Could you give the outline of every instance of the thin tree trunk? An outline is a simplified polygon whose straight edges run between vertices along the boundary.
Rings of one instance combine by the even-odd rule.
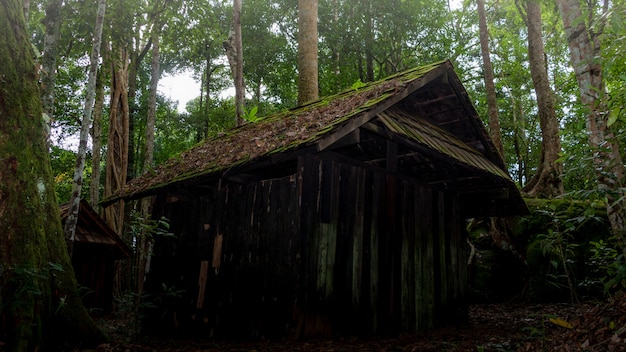
[[[156,10],[155,19],[151,36],[152,38],[152,52],[151,71],[150,88],[148,102],[148,110],[145,133],[144,157],[143,174],[150,173],[153,169],[154,136],[156,116],[157,94],[158,84],[160,76],[160,66],[159,62],[160,58],[160,41],[161,29],[158,0],[155,5]],[[144,232],[137,239],[138,248],[136,260],[136,294],[140,300],[143,290],[143,286],[149,254],[149,250],[152,241],[148,234]],[[144,221],[149,221],[151,210],[150,208],[152,200],[149,196],[141,200],[141,212]]]
[[[235,89],[235,97],[236,119],[237,125],[241,125],[244,121],[243,117],[244,113],[245,97],[245,86],[243,76],[243,53],[242,44],[241,21],[240,17],[242,4],[241,0],[233,0],[233,16],[228,40],[223,43],[233,77]]]
[[[84,107],[81,126],[79,145],[77,156],[76,166],[74,174],[72,193],[70,199],[70,206],[67,218],[65,224],[65,234],[68,246],[68,251],[71,257],[73,250],[73,244],[80,205],[80,201],[82,188],[88,137],[91,124],[93,107],[95,98],[95,90],[96,78],[100,53],[102,34],[106,3],[106,0],[98,0],[97,14],[95,28],[93,38],[93,42],[87,88],[87,92]]]
[[[372,8],[371,0],[367,0],[363,2],[364,10],[365,32],[365,64],[366,73],[365,77],[368,82],[374,81],[374,57],[373,53],[374,39],[374,30]]]
[[[623,186],[624,167],[618,142],[613,132],[607,125],[607,107],[603,100],[604,96],[604,89],[601,64],[598,60],[600,51],[600,37],[601,31],[591,32],[584,21],[580,4],[577,0],[557,0],[557,4],[563,23],[568,42],[571,61],[578,83],[581,101],[587,109],[587,120],[588,138],[591,149],[593,150],[598,189],[606,194],[607,200],[607,214],[613,233],[622,249],[626,262],[626,244],[624,240],[624,227],[626,219],[626,215]]]
[[[318,99],[318,30],[317,26],[318,14],[318,0],[298,0],[298,11],[299,15],[298,24],[298,69],[299,73],[298,78],[298,105],[302,105],[308,102]]]
[[[563,173],[562,164],[557,162],[561,149],[561,143],[559,135],[559,122],[556,115],[554,95],[548,79],[546,59],[542,36],[541,4],[537,1],[531,0],[527,3],[525,18],[528,30],[528,46],[530,70],[537,100],[538,112],[542,136],[541,160],[536,173],[523,190],[530,196],[546,198],[550,198],[562,195],[564,191],[561,177]]]
[[[489,43],[489,33],[487,25],[484,0],[477,0],[479,20],[480,43],[482,55],[484,75],[484,81],[486,89],[488,112],[489,117],[488,122],[490,131],[490,135],[498,152],[503,159],[504,157],[504,151],[501,134],[498,112],[493,69],[490,58]]]
[[[50,124],[54,118],[55,93],[57,66],[58,44],[61,22],[61,14],[62,0],[52,0],[47,3],[46,8],[46,15],[43,22],[45,26],[44,47],[42,58],[42,68],[40,71],[40,78],[41,96],[43,107],[43,115],[46,123],[44,124],[47,144],[49,144]]]
[[[0,171],[2,181],[0,185],[0,284],[0,302],[2,306],[2,317],[0,327],[3,337],[3,348],[5,352],[74,349],[70,346],[93,347],[106,339],[82,306],[72,267],[66,248],[54,188],[54,182],[42,124],[42,106],[32,48],[23,15],[22,3],[18,0],[2,0],[0,4],[0,86]],[[62,342],[63,346],[55,345],[53,339]]]
[[[102,123],[102,119],[104,103],[104,88],[101,71],[101,74],[97,75],[96,84],[96,93],[93,116],[93,122],[91,131],[92,143],[92,171],[90,187],[90,199],[92,208],[99,212],[100,188],[100,182],[101,172],[100,168],[101,160],[101,153]]]

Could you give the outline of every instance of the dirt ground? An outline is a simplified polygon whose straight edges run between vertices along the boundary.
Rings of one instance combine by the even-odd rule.
[[[142,344],[111,343],[99,346],[97,352],[129,352],[142,351],[171,352],[180,351],[203,352],[226,351],[226,352],[297,351],[338,352],[353,351],[386,351],[390,352],[437,351],[626,351],[626,294],[606,302],[571,305],[567,304],[546,304],[536,305],[504,303],[500,304],[476,305],[470,307],[470,320],[467,325],[444,328],[418,334],[408,334],[393,338],[343,338],[328,340],[287,341],[230,342],[187,340],[164,340],[156,338],[145,338]]]

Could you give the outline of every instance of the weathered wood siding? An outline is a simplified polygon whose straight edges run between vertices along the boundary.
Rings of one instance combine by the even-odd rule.
[[[467,280],[464,223],[459,212],[458,195],[438,191],[392,173],[349,164],[340,158],[306,155],[299,160],[297,172],[287,177],[244,184],[209,185],[205,191],[158,198],[155,207],[155,215],[169,217],[172,231],[178,237],[158,239],[149,286],[157,291],[162,284],[184,290],[183,298],[169,308],[172,324],[187,324],[199,328],[202,334],[226,336],[329,336],[333,334],[382,334],[423,330],[460,321],[466,316],[465,301]]]
[[[435,326],[459,322],[466,318],[466,293],[467,279],[464,222],[459,211],[458,195],[451,193],[443,193],[391,173],[371,170],[334,160],[308,157],[302,160],[299,170],[302,180],[302,224],[301,228],[303,261],[300,283],[308,289],[300,291],[305,312],[299,333],[306,336],[333,332],[341,334],[410,332],[429,329]]]

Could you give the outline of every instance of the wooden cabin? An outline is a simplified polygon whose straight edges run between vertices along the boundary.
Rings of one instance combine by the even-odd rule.
[[[130,257],[131,250],[86,201],[81,198],[72,256],[72,264],[79,286],[80,292],[83,296],[83,303],[90,308],[97,308],[105,312],[111,309],[113,301],[114,264],[116,260],[125,259]],[[64,225],[70,210],[69,202],[60,206],[61,218]]]
[[[228,131],[168,161],[149,175],[133,181],[117,195],[104,201],[108,204],[118,200],[153,196],[153,217],[167,217],[174,237],[156,238],[147,288],[164,303],[155,317],[165,317],[160,326],[177,326],[205,336],[239,337],[322,336],[411,332],[462,322],[467,319],[468,275],[467,266],[466,217],[526,214],[527,209],[449,60],[404,72]]]

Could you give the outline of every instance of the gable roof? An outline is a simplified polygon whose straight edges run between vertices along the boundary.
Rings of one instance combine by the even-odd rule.
[[[131,250],[120,238],[115,232],[97,213],[84,199],[81,198],[77,224],[75,232],[75,241],[84,244],[91,246],[98,246],[103,250],[107,251],[114,259],[121,259],[130,257]],[[64,223],[69,214],[69,202],[60,206],[60,214],[62,222]]]
[[[287,164],[303,153],[334,151],[373,166],[384,168],[385,154],[382,150],[381,139],[398,143],[398,171],[439,186],[456,189],[463,194],[473,195],[466,200],[472,202],[471,209],[486,215],[501,215],[527,212],[526,207],[504,164],[451,65],[447,60],[393,75],[383,80],[366,84],[296,108],[271,115],[260,121],[243,125],[211,138],[165,163],[153,172],[132,181],[116,194],[103,201],[106,205],[120,199],[132,199],[155,194],[167,189],[183,187],[205,178],[243,177],[270,165]],[[477,194],[481,194],[482,200],[471,199]]]

